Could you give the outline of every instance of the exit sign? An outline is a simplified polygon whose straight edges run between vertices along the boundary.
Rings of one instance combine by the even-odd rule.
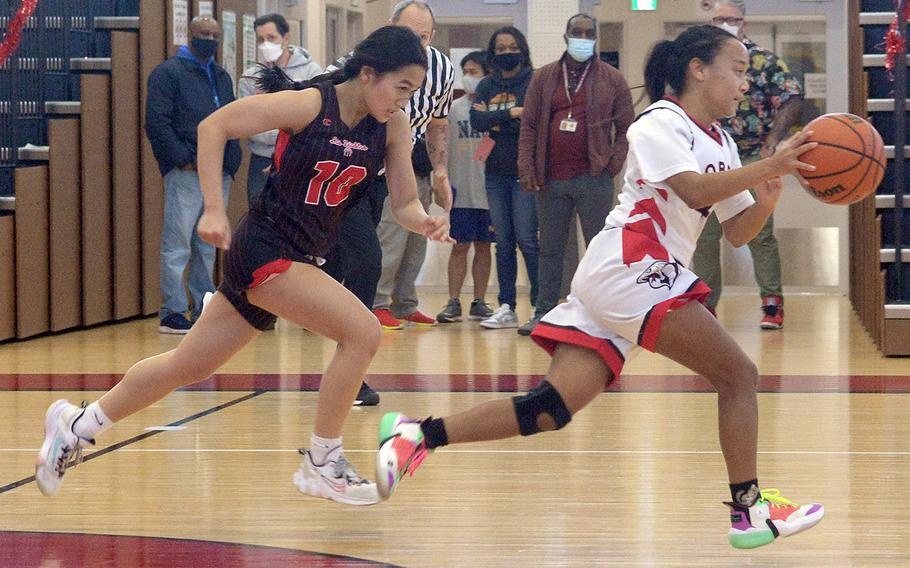
[[[657,6],[657,0],[631,0],[632,6],[632,11],[651,11],[656,10]]]

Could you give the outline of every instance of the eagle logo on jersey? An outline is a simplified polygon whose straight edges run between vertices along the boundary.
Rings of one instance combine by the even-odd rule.
[[[343,147],[345,157],[351,157],[353,154],[353,150],[364,151],[368,151],[369,147],[358,142],[354,142],[347,140],[341,140],[336,136],[329,141],[330,144]]]
[[[677,263],[669,263],[665,261],[655,261],[635,280],[639,284],[647,284],[654,289],[658,289],[662,287],[672,288],[679,273],[679,269]]]

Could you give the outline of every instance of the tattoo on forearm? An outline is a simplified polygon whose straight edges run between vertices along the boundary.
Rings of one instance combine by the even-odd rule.
[[[774,117],[774,122],[771,130],[768,135],[779,142],[786,137],[793,124],[798,120],[801,110],[802,102],[802,98],[793,98],[783,105]]]
[[[434,168],[443,167],[447,167],[449,155],[449,140],[450,128],[447,120],[445,123],[429,124],[427,131],[427,150],[430,161]]]

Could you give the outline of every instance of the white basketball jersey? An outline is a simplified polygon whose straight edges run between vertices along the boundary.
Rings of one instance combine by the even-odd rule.
[[[617,205],[606,219],[606,228],[620,227],[642,234],[643,239],[633,239],[638,245],[623,248],[624,262],[628,264],[652,255],[648,241],[656,240],[672,258],[686,266],[690,264],[697,240],[711,211],[715,211],[720,222],[725,222],[753,204],[754,200],[748,191],[744,191],[704,209],[691,209],[664,181],[681,172],[709,173],[739,168],[741,164],[736,145],[729,134],[717,123],[707,126],[699,124],[674,100],[661,100],[650,105],[628,129],[629,152],[624,186]]]

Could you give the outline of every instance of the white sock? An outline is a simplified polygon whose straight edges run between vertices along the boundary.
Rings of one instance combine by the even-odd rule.
[[[330,439],[322,438],[312,434],[310,450],[314,465],[320,466],[333,459],[342,452],[342,437]]]
[[[101,408],[97,400],[86,408],[82,416],[75,421],[72,428],[74,433],[82,438],[89,439],[93,439],[99,434],[110,428],[113,424]]]

